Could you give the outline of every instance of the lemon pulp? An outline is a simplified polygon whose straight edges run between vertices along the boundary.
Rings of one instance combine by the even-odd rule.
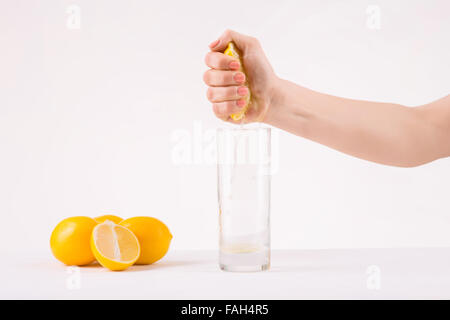
[[[137,237],[128,229],[111,221],[108,220],[103,223],[97,225],[92,232],[91,245],[92,252],[99,263],[103,266],[111,270],[116,271],[124,270],[135,263],[140,254],[140,246]]]

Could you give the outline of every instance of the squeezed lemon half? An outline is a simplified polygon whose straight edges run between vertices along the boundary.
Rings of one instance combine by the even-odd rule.
[[[240,67],[239,71],[244,73],[245,75],[245,71],[243,67],[243,63],[240,52],[239,51],[233,42],[229,42],[228,46],[224,52],[224,54],[238,59],[240,63]],[[234,121],[238,121],[243,119],[245,116],[245,114],[248,109],[250,104],[251,96],[250,89],[248,94],[245,98],[246,103],[240,112],[233,114],[229,115]],[[247,76],[244,85],[248,87]]]
[[[127,269],[130,266],[134,264],[140,255],[140,245],[136,236],[126,227],[116,224],[112,221],[106,220],[106,221],[97,225],[93,230],[91,240],[91,250],[98,262],[103,266],[113,271],[119,271]]]

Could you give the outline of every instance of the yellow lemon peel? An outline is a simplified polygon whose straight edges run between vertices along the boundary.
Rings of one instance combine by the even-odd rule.
[[[243,62],[239,51],[233,42],[230,42],[224,52],[224,54],[230,56],[239,60],[240,66],[239,71],[245,74],[245,70],[243,66]],[[239,121],[243,119],[250,105],[251,99],[251,94],[249,89],[249,92],[245,98],[246,103],[243,107],[242,110],[237,113],[229,115],[235,121]],[[247,76],[244,85],[248,87]]]

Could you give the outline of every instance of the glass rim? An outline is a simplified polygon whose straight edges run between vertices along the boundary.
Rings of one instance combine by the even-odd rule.
[[[257,127],[251,128],[247,127],[243,128],[239,127],[221,127],[216,129],[216,132],[227,132],[252,131],[271,131],[272,128],[270,127]]]

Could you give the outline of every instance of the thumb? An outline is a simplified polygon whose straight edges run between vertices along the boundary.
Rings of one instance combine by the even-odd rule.
[[[223,52],[227,47],[229,42],[233,41],[237,45],[238,49],[244,52],[251,46],[255,43],[256,39],[252,37],[242,34],[232,30],[226,30],[219,38],[210,45],[210,49],[215,52]]]

